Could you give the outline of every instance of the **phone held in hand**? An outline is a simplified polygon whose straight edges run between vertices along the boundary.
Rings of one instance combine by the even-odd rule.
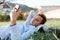
[[[20,5],[16,5],[15,7],[17,13],[20,8]]]

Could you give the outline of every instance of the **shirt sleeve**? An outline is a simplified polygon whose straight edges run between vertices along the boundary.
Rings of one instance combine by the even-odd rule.
[[[21,34],[20,32],[24,30],[19,31],[18,28],[19,30],[18,25],[15,25],[9,28],[12,28],[10,29],[11,31],[11,40],[23,40],[31,36],[35,31],[35,25],[33,28],[32,25],[29,29],[29,30],[26,31]],[[21,26],[20,24],[19,26]],[[21,28],[20,27],[20,29],[21,29]]]
[[[11,36],[11,40],[22,40],[21,35],[21,31],[23,31],[21,25],[17,24],[16,25],[10,26]],[[20,27],[20,28],[19,29],[19,27]]]
[[[35,26],[30,28],[28,29],[30,30],[28,30],[21,35],[23,40],[29,37],[34,34],[35,30]]]
[[[4,28],[2,32],[0,32],[0,36],[2,40],[3,39],[10,33],[9,30],[9,25],[5,26],[4,27]]]
[[[30,20],[37,14],[33,11],[35,10],[31,10],[27,18],[26,23],[28,23],[29,25]]]

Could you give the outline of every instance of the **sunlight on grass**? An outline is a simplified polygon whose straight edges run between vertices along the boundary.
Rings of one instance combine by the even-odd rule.
[[[10,24],[10,22],[0,22],[0,26],[4,26]]]
[[[49,28],[50,27],[60,28],[60,20],[54,19],[52,20],[47,20],[46,24]]]

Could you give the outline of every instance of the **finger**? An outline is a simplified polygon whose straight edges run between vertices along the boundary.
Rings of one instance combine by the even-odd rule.
[[[17,13],[19,11],[20,7],[21,6],[17,5],[15,7]]]
[[[15,14],[19,14],[20,10],[20,7],[18,10],[15,6],[12,10],[12,13]]]
[[[17,9],[15,9],[15,6],[12,10],[13,13],[15,13]]]
[[[17,10],[15,6],[12,10],[14,12],[18,11]]]
[[[15,8],[14,6],[13,10],[17,10],[20,6],[19,5],[15,5]]]

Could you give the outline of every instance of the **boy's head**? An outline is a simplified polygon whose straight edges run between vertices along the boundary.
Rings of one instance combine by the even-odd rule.
[[[36,16],[31,19],[30,23],[35,26],[37,26],[41,24],[44,24],[46,21],[46,16],[43,14],[37,14]]]

